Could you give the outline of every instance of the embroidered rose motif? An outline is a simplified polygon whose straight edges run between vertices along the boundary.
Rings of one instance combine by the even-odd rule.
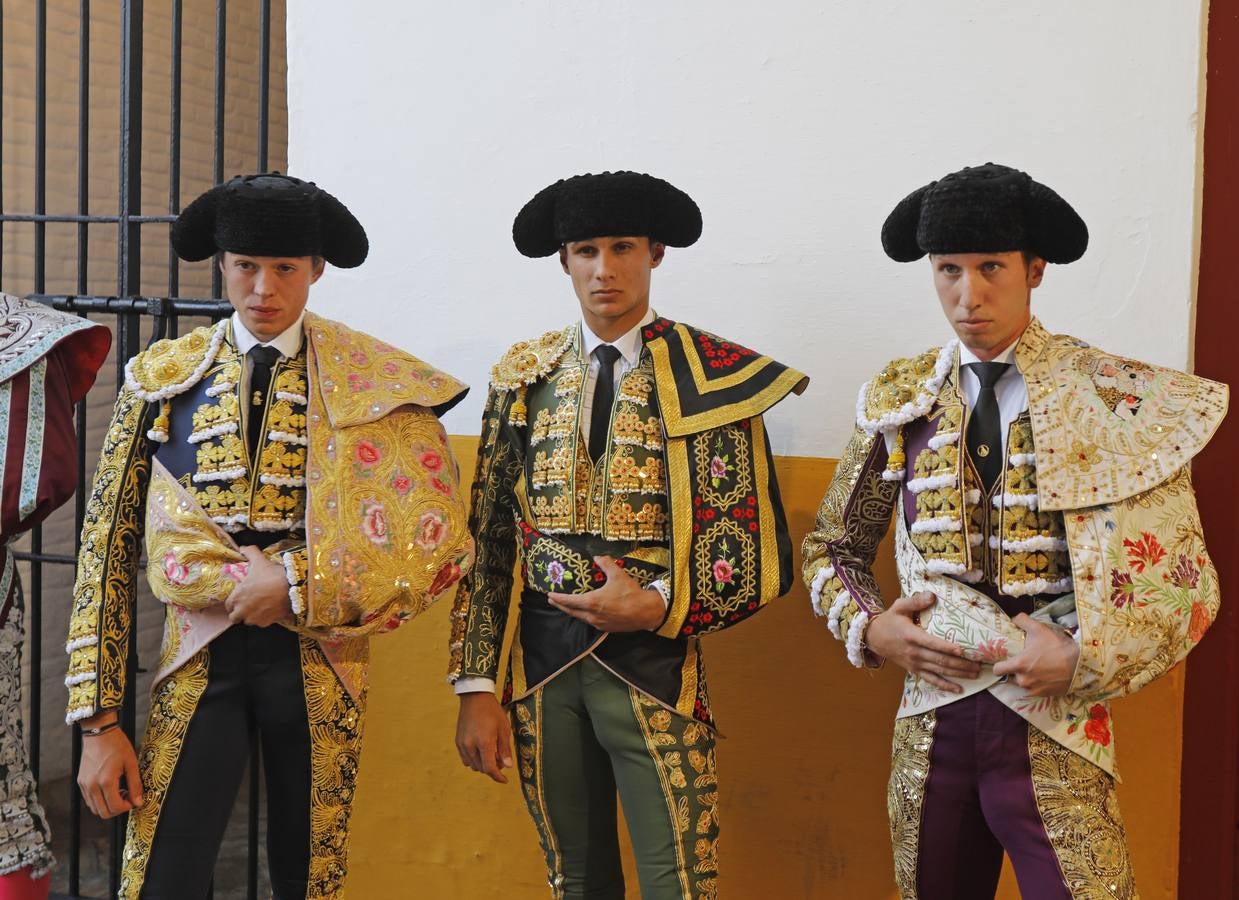
[[[389,542],[387,518],[382,504],[374,501],[367,501],[363,504],[362,515],[362,533],[373,543],[380,546],[387,546]]]
[[[436,511],[432,511],[423,514],[419,522],[416,544],[426,553],[431,553],[441,545],[446,538],[447,526],[442,514]]]
[[[716,583],[716,590],[721,590],[723,586],[732,584],[734,580],[734,568],[732,562],[721,558],[714,561],[712,565],[713,576]]]
[[[391,483],[394,490],[401,496],[406,495],[411,489],[414,481],[408,476],[401,473],[393,475]]]
[[[1203,603],[1197,601],[1192,603],[1188,633],[1189,639],[1195,643],[1200,642],[1212,621],[1209,611]]]
[[[198,579],[200,572],[200,565],[186,566],[178,561],[174,552],[170,550],[165,553],[163,564],[163,568],[166,579],[169,583],[180,586],[191,584]]]
[[[377,464],[381,459],[381,451],[371,442],[367,440],[363,440],[357,444],[355,452],[355,459],[364,467],[371,468]]]
[[[436,490],[448,497],[452,496],[453,490],[452,486],[437,477],[431,477],[431,486]]]
[[[350,373],[347,378],[349,386],[351,392],[355,393],[372,389],[374,384],[357,373]]]
[[[971,655],[976,661],[985,664],[992,664],[1007,659],[1009,653],[1006,638],[994,638],[985,641],[978,645]]]
[[[419,456],[419,461],[424,468],[431,472],[437,473],[443,468],[443,457],[437,452],[429,450],[424,452]]]
[[[1121,608],[1134,600],[1134,590],[1133,579],[1129,572],[1113,569],[1111,573],[1111,593],[1110,600],[1116,608]]]
[[[389,377],[396,377],[399,373],[399,367],[393,362],[390,361],[383,364],[382,368],[382,372]]]
[[[354,365],[361,366],[365,366],[369,364],[369,359],[365,352],[359,349],[355,349],[350,352],[349,358]]]
[[[562,588],[566,570],[563,564],[557,560],[553,560],[547,564],[547,576],[549,581],[553,586],[558,588]]]
[[[1200,571],[1186,554],[1179,554],[1176,564],[1170,574],[1170,580],[1176,587],[1187,589],[1195,589],[1199,583]]]
[[[1142,532],[1140,539],[1135,541],[1125,538],[1122,543],[1127,552],[1128,561],[1138,574],[1144,572],[1145,568],[1155,566],[1165,558],[1166,552],[1154,534],[1148,532]]]
[[[248,562],[239,562],[226,564],[221,569],[222,574],[227,578],[237,583],[239,583],[244,580],[248,573]]]
[[[436,596],[442,593],[457,582],[461,575],[461,566],[456,563],[451,563],[440,569],[436,575],[428,591],[429,596]]]
[[[1085,736],[1090,740],[1104,747],[1108,747],[1111,740],[1111,734],[1108,726],[1109,714],[1106,708],[1101,704],[1095,704],[1089,711],[1089,718],[1084,727]]]

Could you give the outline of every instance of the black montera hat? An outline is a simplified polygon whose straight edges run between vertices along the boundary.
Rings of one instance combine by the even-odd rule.
[[[920,188],[900,201],[883,225],[881,237],[884,250],[894,261],[912,262],[928,254],[1022,251],[1032,253],[1051,263],[1070,263],[1082,257],[1088,245],[1088,229],[1081,217],[1058,194],[1021,171],[991,162],[982,166],[967,167]]]
[[[363,226],[340,201],[311,182],[276,173],[235,177],[210,189],[187,206],[172,224],[171,241],[178,256],[188,261],[202,261],[218,251],[277,257],[321,256],[338,268],[358,267],[367,257],[369,245]]]
[[[558,181],[539,192],[518,212],[513,225],[513,240],[519,252],[528,257],[548,257],[567,242],[605,236],[645,236],[670,246],[687,247],[700,237],[702,226],[701,212],[691,197],[667,182],[649,175],[627,171],[580,175]]]

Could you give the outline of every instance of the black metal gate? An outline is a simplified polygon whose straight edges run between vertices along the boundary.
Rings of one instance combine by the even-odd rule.
[[[107,322],[114,328],[117,384],[123,382],[123,364],[149,340],[178,335],[184,316],[217,319],[231,311],[226,301],[181,296],[181,269],[167,242],[167,227],[181,207],[183,181],[188,197],[225,178],[225,140],[238,121],[228,111],[230,60],[235,69],[237,51],[229,49],[229,0],[161,0],[156,9],[167,26],[168,44],[159,51],[168,64],[167,99],[166,159],[163,148],[144,147],[144,88],[151,86],[144,43],[149,30],[145,0],[109,0],[93,9],[90,0],[43,0],[23,0],[19,14],[7,0],[0,10],[0,115],[15,93],[12,70],[4,80],[4,47],[33,47],[33,67],[23,91],[33,84],[33,129],[17,137],[23,153],[33,144],[33,191],[29,208],[15,211],[0,205],[0,286],[12,293],[28,293],[8,287],[16,261],[5,249],[4,236],[23,228],[23,242],[32,234],[28,295],[56,308]],[[73,567],[78,545],[45,545],[42,527],[31,534],[28,549],[17,556],[29,565],[25,587],[28,607],[30,715],[27,724],[31,765],[38,779],[43,748],[40,740],[41,676],[44,666],[63,673],[65,658],[42,658],[45,603],[68,603],[66,596],[43,598],[44,580],[51,567]],[[191,190],[183,171],[185,112],[184,34],[189,26],[213,40],[212,164],[209,182],[200,176]],[[114,90],[116,83],[92,78],[92,53],[99,54],[99,34],[90,33],[101,12],[113,16],[119,5],[119,47],[107,48],[119,62],[119,120],[110,137],[119,142],[114,211],[102,212],[91,201],[92,188],[103,176],[91,160],[100,155],[99,129],[91,120],[92,90]],[[231,154],[238,170],[267,171],[271,138],[272,0],[233,0],[232,18],[242,14],[247,52],[258,58],[246,61],[246,89],[252,89],[252,63],[256,62],[256,132],[251,154]],[[70,66],[76,53],[76,172],[48,169],[49,64],[55,74]],[[94,881],[89,893],[97,897],[105,873],[83,870],[83,809],[73,776],[67,782],[68,829],[67,854],[58,854],[57,897],[83,897],[83,881]],[[49,228],[76,234],[76,253],[70,261],[60,252],[54,262],[75,272],[71,286],[48,290]],[[254,899],[258,890],[258,781],[250,778],[245,895]],[[144,214],[144,157],[166,164],[166,204],[161,214]],[[102,230],[116,229],[102,243],[115,246],[115,292],[100,291],[97,260],[92,272],[91,246]],[[121,718],[128,735],[135,737],[137,684],[141,663],[136,649],[137,609],[128,660],[128,691]],[[105,867],[108,897],[117,895],[125,821],[123,817],[112,822]],[[74,535],[80,528],[94,465],[81,438],[78,449],[79,490],[75,501]],[[77,41],[64,46],[64,30],[49,32],[49,15],[56,15],[61,25],[76,7]],[[59,196],[69,193],[68,182],[75,181],[76,207],[48,210],[49,177]],[[152,296],[163,284],[149,289],[151,260],[166,260],[166,291]],[[81,739],[77,729],[63,729],[64,740],[72,740],[71,777],[80,761]],[[84,438],[89,427],[85,402],[77,409],[77,433]],[[220,297],[220,272],[211,266],[209,297]],[[3,155],[14,135],[0,134],[0,179],[5,171]],[[283,0],[274,0],[275,10],[282,24]],[[256,771],[257,746],[251,752],[251,772]],[[205,285],[205,271],[196,269],[196,280]],[[201,102],[188,111],[206,113]],[[7,186],[0,183],[0,204]]]

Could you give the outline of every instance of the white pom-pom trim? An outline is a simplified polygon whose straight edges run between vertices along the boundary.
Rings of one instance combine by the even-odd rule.
[[[259,481],[263,484],[269,484],[281,486],[296,487],[303,487],[306,483],[306,479],[302,476],[296,476],[274,475],[264,473],[260,475]]]
[[[967,566],[963,563],[952,562],[947,560],[937,559],[931,559],[927,561],[926,568],[929,573],[934,574],[943,574],[955,576],[964,574],[967,570]]]
[[[308,445],[308,440],[305,436],[288,432],[272,430],[268,432],[268,439],[274,441],[281,441],[285,443],[300,445],[304,446]]]
[[[943,474],[913,479],[907,482],[906,487],[912,493],[919,493],[929,490],[938,490],[944,488],[955,488],[958,482],[957,474],[952,473]]]
[[[969,533],[968,538],[970,546],[976,547],[981,545],[984,540],[984,536],[979,533]]]
[[[991,536],[989,542],[990,548],[997,549],[1001,546],[1003,550],[1014,552],[1041,552],[1056,551],[1065,552],[1068,548],[1066,540],[1047,536],[1037,535],[1026,539],[1010,540],[1006,539],[1000,540],[995,536]]]
[[[1032,510],[1038,509],[1038,495],[1034,493],[1028,494],[1022,494],[1004,493],[995,496],[992,501],[993,506],[996,508],[1024,506]]]
[[[983,580],[984,576],[983,570],[977,569],[971,569],[957,576],[958,579],[967,583],[974,584]]]
[[[835,638],[840,640],[844,639],[840,629],[840,619],[843,611],[852,600],[850,593],[844,589],[836,596],[829,609],[827,620],[828,629]]]
[[[937,533],[962,530],[962,522],[954,517],[944,516],[917,520],[913,523],[910,530],[912,534],[927,533]]]
[[[229,469],[223,469],[215,472],[201,473],[195,473],[192,477],[193,483],[202,483],[216,481],[230,481],[245,477],[248,473],[247,469],[243,466]]]
[[[153,427],[147,431],[146,435],[149,440],[161,443],[167,443],[169,439],[169,434],[165,430]]]
[[[65,646],[65,652],[70,653],[89,646],[94,646],[98,644],[99,640],[97,635],[91,635],[67,642]]]
[[[901,468],[896,470],[884,469],[881,475],[881,479],[888,482],[901,481],[906,475],[906,468]]]
[[[206,440],[226,434],[237,432],[239,427],[237,422],[232,421],[222,423],[197,431],[191,433],[186,439],[188,443],[200,443]]]
[[[262,521],[255,523],[250,523],[250,528],[257,531],[277,531],[294,530],[298,523],[291,519],[282,519],[284,520]]]
[[[96,713],[93,705],[70,711],[66,716],[66,724],[71,725],[83,719],[88,718]]]
[[[937,434],[929,439],[927,447],[931,450],[938,450],[947,445],[957,444],[961,436],[961,432],[948,432],[950,433]]]
[[[952,340],[940,350],[933,374],[923,382],[921,391],[915,399],[904,404],[899,409],[887,413],[877,419],[869,419],[866,415],[866,399],[871,382],[867,382],[861,387],[857,401],[857,424],[871,434],[889,431],[924,415],[929,411],[953,365],[957,340]]]
[[[308,398],[302,395],[281,391],[277,391],[275,395],[278,400],[283,400],[304,406],[308,404]]]
[[[293,564],[293,552],[286,552],[281,555],[286,576],[289,587],[289,595],[292,612],[299,617],[303,612],[303,597],[296,576]]]
[[[1012,467],[1031,466],[1035,465],[1036,453],[1028,453],[1026,454],[1011,454],[1008,458],[1008,465]]]
[[[82,683],[97,680],[97,672],[85,672],[75,675],[67,676],[64,681],[66,687],[71,687]]]
[[[979,503],[981,499],[981,492],[977,489],[972,489],[966,492],[965,497],[966,502],[970,504],[975,505]]]
[[[821,591],[827,581],[834,577],[835,571],[833,566],[826,566],[817,572],[810,587],[810,597],[812,606],[816,615],[820,616],[825,615],[821,605]]]
[[[864,656],[861,641],[864,630],[869,620],[868,612],[861,611],[853,619],[849,627],[846,642],[847,659],[858,668],[864,668]]]
[[[1055,581],[1050,581],[1040,578],[1012,583],[1003,583],[1000,588],[1000,592],[1008,596],[1023,596],[1047,593],[1065,593],[1073,589],[1073,580],[1069,577]]]
[[[228,392],[237,387],[235,382],[225,380],[214,384],[205,391],[206,396],[212,398],[219,396]]]

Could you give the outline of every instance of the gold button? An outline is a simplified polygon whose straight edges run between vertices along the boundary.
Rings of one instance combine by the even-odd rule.
[[[990,447],[986,444],[979,444],[977,450],[978,456],[983,458],[987,457],[990,453]]]

